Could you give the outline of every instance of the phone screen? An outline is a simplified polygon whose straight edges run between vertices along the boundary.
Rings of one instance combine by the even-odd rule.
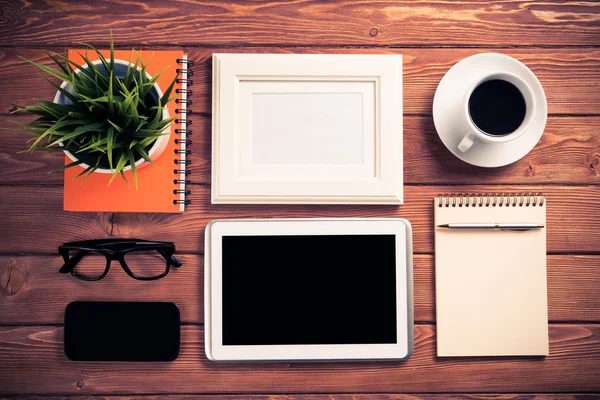
[[[180,345],[180,313],[176,304],[167,302],[73,302],[66,307],[65,316],[64,345],[65,353],[69,359],[76,361],[171,361],[177,358]]]

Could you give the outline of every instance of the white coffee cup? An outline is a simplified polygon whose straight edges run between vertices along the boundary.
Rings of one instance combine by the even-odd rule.
[[[463,116],[464,122],[464,136],[458,145],[458,149],[462,152],[466,152],[472,147],[476,140],[480,140],[489,143],[502,143],[511,141],[516,139],[525,133],[531,124],[535,114],[536,104],[534,95],[530,86],[521,78],[511,73],[505,72],[494,72],[496,73],[487,74],[476,79],[469,87],[464,98]],[[470,116],[469,101],[474,90],[483,83],[492,80],[504,80],[514,85],[522,94],[525,102],[526,110],[524,119],[518,128],[513,132],[502,135],[493,135],[486,133],[477,127]]]

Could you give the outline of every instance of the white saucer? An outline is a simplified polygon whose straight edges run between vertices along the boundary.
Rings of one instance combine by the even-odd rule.
[[[520,159],[533,149],[543,133],[546,124],[547,114],[547,104],[544,91],[538,79],[529,68],[519,61],[506,55],[494,53],[482,53],[465,58],[453,66],[445,75],[440,82],[435,94],[433,104],[433,118],[437,133],[444,144],[456,157],[470,164],[483,167],[498,167],[510,164]],[[464,96],[471,83],[479,76],[489,73],[501,71],[512,73],[524,79],[532,89],[536,102],[536,111],[530,127],[523,135],[512,141],[503,143],[487,143],[477,139],[472,147],[466,152],[459,151],[457,146],[466,133],[460,121],[464,112]]]

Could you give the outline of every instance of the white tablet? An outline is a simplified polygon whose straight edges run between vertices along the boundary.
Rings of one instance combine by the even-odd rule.
[[[412,232],[410,223],[403,219],[249,219],[245,220],[218,220],[210,222],[206,228],[205,245],[205,348],[208,359],[218,361],[249,360],[334,360],[407,359],[413,352]]]

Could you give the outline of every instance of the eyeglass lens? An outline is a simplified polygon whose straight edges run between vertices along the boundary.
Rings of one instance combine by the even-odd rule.
[[[157,277],[163,275],[167,270],[167,260],[159,251],[154,249],[152,250],[136,249],[125,253],[124,258],[125,261],[132,274],[138,277],[147,278]]]
[[[69,259],[77,262],[72,272],[78,276],[89,279],[96,279],[102,276],[106,272],[108,260],[104,254],[92,251],[69,250]]]

